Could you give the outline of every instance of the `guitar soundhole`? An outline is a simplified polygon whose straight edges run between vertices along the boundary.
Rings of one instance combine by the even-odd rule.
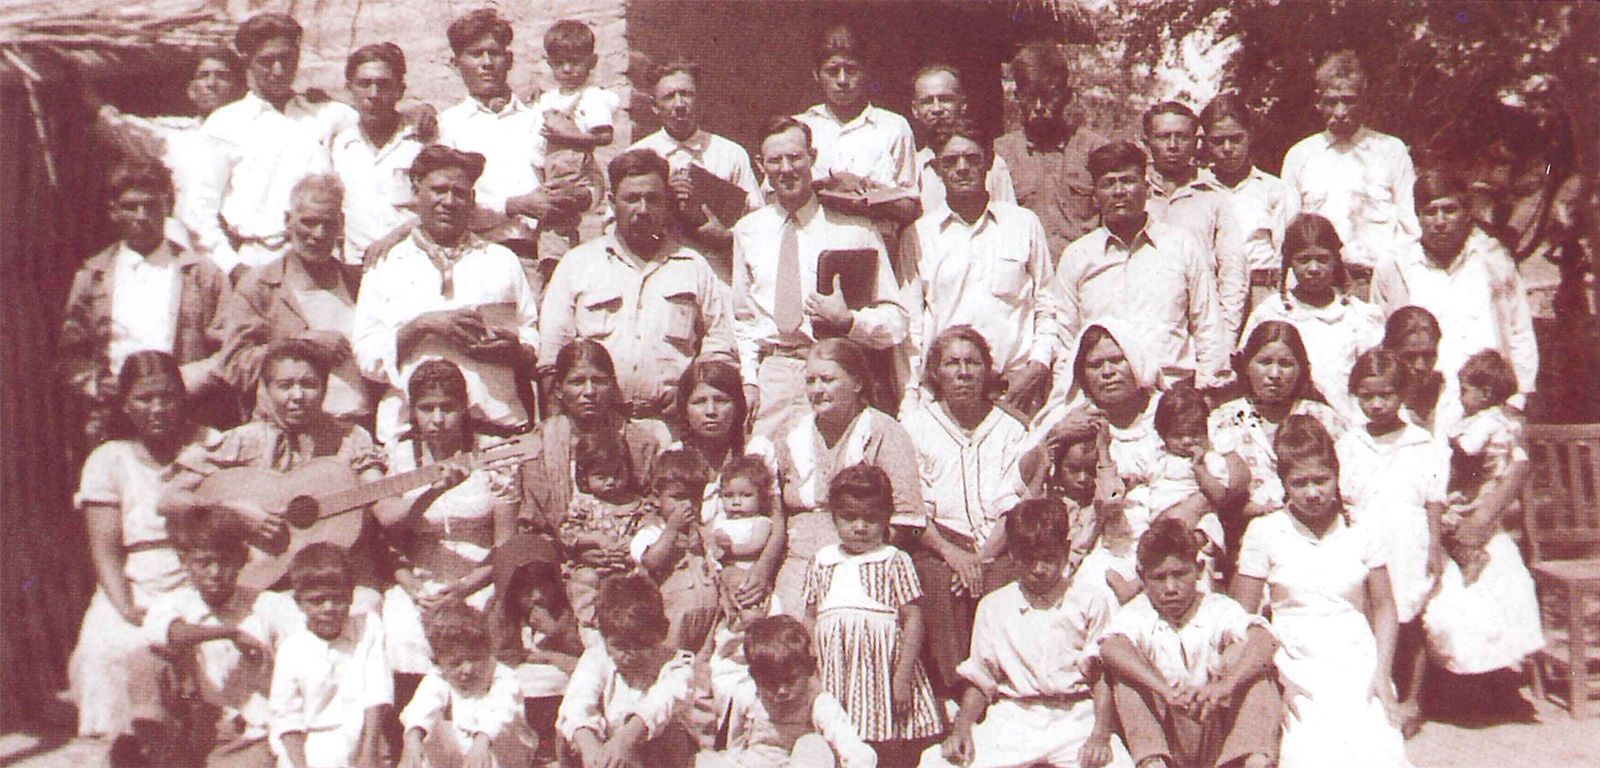
[[[317,522],[319,515],[319,504],[312,496],[297,496],[288,503],[285,514],[285,520],[292,526],[302,529],[307,528]]]

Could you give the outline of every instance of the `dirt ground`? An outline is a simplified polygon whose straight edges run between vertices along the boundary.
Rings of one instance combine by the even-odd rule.
[[[1539,722],[1502,724],[1477,729],[1431,722],[1408,744],[1408,755],[1417,768],[1563,768],[1582,766],[1600,766],[1600,720],[1574,721],[1565,710],[1545,701],[1536,703]],[[15,732],[0,735],[0,765],[18,768],[97,768],[106,765],[106,745],[96,740],[72,738],[68,736]]]

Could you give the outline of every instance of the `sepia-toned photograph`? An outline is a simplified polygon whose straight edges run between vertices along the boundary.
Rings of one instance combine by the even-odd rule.
[[[1566,768],[1600,761],[1600,2],[1515,0],[0,0],[0,766],[55,768]]]

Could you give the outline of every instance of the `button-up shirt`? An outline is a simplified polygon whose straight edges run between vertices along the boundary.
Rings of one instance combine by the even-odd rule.
[[[1345,514],[1337,515],[1325,533],[1319,536],[1304,525],[1286,508],[1254,519],[1249,525],[1241,543],[1237,575],[1264,580],[1268,586],[1274,626],[1302,619],[1359,615],[1365,602],[1365,583],[1370,572],[1387,564],[1384,544],[1374,529],[1347,524]],[[1297,629],[1310,630],[1302,623]]]
[[[349,764],[359,748],[366,710],[393,704],[393,679],[385,657],[383,628],[376,614],[361,612],[351,616],[339,637],[329,641],[305,629],[284,640],[275,657],[269,700],[272,712],[271,735],[278,740],[290,732],[304,735],[308,766]]]
[[[1017,503],[1025,490],[1018,467],[1029,431],[1024,423],[1000,407],[992,407],[989,414],[969,433],[953,421],[938,401],[914,407],[900,417],[908,433],[915,435],[924,502],[929,506],[931,519],[941,527],[974,541],[981,548],[992,533],[996,523]]]
[[[482,154],[486,159],[485,169],[475,186],[477,204],[492,211],[503,212],[507,199],[534,191],[540,186],[547,141],[542,134],[543,114],[512,95],[506,105],[496,112],[471,96],[438,114],[439,142],[458,150]]]
[[[1054,605],[1035,608],[1015,581],[983,597],[976,611],[969,657],[958,666],[957,673],[990,698],[1023,699],[1048,696],[1089,696],[1091,682],[1090,674],[1102,632],[1111,618],[1111,608],[1100,590],[1076,582],[1068,587]]]
[[[1178,186],[1170,193],[1165,192],[1159,174],[1152,168],[1149,175],[1150,190],[1145,209],[1150,215],[1173,226],[1187,230],[1207,251],[1216,280],[1217,294],[1228,341],[1236,340],[1244,318],[1250,290],[1250,275],[1243,249],[1243,234],[1233,214],[1224,188],[1208,170],[1200,169],[1189,182]]]
[[[734,228],[734,327],[744,381],[755,382],[761,351],[779,347],[807,346],[817,340],[809,313],[804,313],[799,328],[791,334],[780,334],[774,316],[780,251],[785,223],[792,217],[780,204],[772,203],[745,216]],[[879,255],[870,304],[851,311],[854,320],[848,337],[874,349],[887,349],[905,340],[908,329],[908,314],[899,300],[899,288],[889,264],[881,235],[867,220],[822,208],[814,197],[793,214],[796,223],[802,299],[815,293],[821,251],[840,249],[871,249]]]
[[[331,171],[328,148],[334,135],[357,122],[356,110],[339,102],[314,103],[299,94],[290,99],[281,112],[253,92],[213,112],[200,127],[201,133],[219,141],[227,154],[229,169],[227,186],[220,203],[220,214],[229,229],[254,247],[241,246],[236,256],[214,251],[209,255],[226,271],[240,263],[256,268],[281,252],[285,241],[286,220],[292,188],[304,177]]]
[[[124,243],[118,245],[113,264],[113,278],[118,289],[112,294],[110,337],[108,352],[111,373],[116,374],[128,356],[141,350],[173,351],[178,316],[179,276],[176,259],[168,245],[164,242],[148,255],[138,253]]]
[[[912,336],[915,353],[925,359],[927,347],[942,330],[958,324],[971,325],[981,333],[990,346],[997,370],[1005,374],[1032,362],[1053,365],[1057,341],[1056,297],[1049,287],[1055,272],[1045,232],[1036,215],[1014,204],[992,200],[976,221],[970,224],[943,204],[925,213],[916,224],[917,270],[907,294],[912,321]]]
[[[1393,258],[1381,261],[1372,281],[1373,302],[1389,314],[1406,305],[1422,306],[1437,318],[1442,334],[1438,350],[1438,369],[1454,382],[1465,359],[1484,349],[1499,352],[1515,370],[1519,393],[1533,392],[1539,364],[1530,308],[1520,275],[1502,243],[1475,227],[1458,255],[1447,265],[1441,266],[1428,257],[1420,243],[1414,243]]]
[[[552,275],[543,296],[540,360],[552,363],[561,349],[576,338],[598,340],[613,356],[622,393],[631,402],[661,404],[675,391],[678,378],[696,357],[737,364],[730,306],[723,286],[700,253],[678,244],[666,243],[656,258],[647,260],[631,252],[616,234],[609,234],[590,241],[567,253]]]
[[[401,125],[382,147],[374,146],[359,126],[353,125],[333,136],[330,151],[333,170],[344,184],[345,263],[354,265],[361,263],[364,250],[374,241],[390,233],[414,216],[401,207],[413,198],[408,170],[424,145],[410,126]]]
[[[826,104],[818,104],[793,117],[809,126],[812,134],[812,144],[817,154],[812,170],[815,179],[822,180],[831,174],[850,173],[888,187],[916,190],[919,178],[914,135],[908,121],[898,114],[869,104],[858,115],[843,123]]]
[[[555,729],[568,741],[580,730],[589,729],[602,740],[608,739],[631,717],[637,717],[646,730],[647,738],[652,737],[670,722],[689,696],[694,664],[692,656],[686,652],[679,652],[664,663],[649,686],[642,689],[635,687],[621,673],[604,646],[587,648],[574,667],[566,693],[558,709]]]
[[[442,357],[460,366],[466,380],[470,405],[481,419],[508,428],[526,423],[528,416],[516,390],[515,371],[501,364],[478,360],[453,343],[427,334],[401,360],[396,349],[398,330],[419,316],[433,311],[503,306],[515,319],[515,331],[523,344],[538,349],[537,303],[517,256],[506,248],[467,235],[453,264],[453,290],[446,296],[440,271],[423,250],[417,238],[425,236],[420,228],[396,246],[365,274],[356,304],[353,346],[358,363],[369,378],[389,383],[390,389],[378,407],[377,428],[380,442],[392,443],[401,428],[406,383],[415,367],[428,358]]]
[[[1219,384],[1219,373],[1227,370],[1231,344],[1223,324],[1215,286],[1215,276],[1203,247],[1189,233],[1153,219],[1129,242],[1123,242],[1102,226],[1071,244],[1061,256],[1053,286],[1060,306],[1060,331],[1065,360],[1072,360],[1072,346],[1083,328],[1103,318],[1115,318],[1140,335],[1139,341],[1157,367],[1176,366],[1195,370],[1197,386],[1206,387]]]
[[[648,149],[666,159],[674,172],[682,171],[692,163],[699,165],[716,176],[732,183],[745,190],[747,195],[747,211],[759,208],[765,201],[752,167],[751,158],[745,149],[738,144],[721,136],[699,129],[686,140],[680,141],[661,129],[635,142],[629,149]],[[728,226],[734,222],[723,222]]]
[[[1299,210],[1326,216],[1335,226],[1344,244],[1342,256],[1346,263],[1372,268],[1380,262],[1383,256],[1397,253],[1421,233],[1413,202],[1414,167],[1407,146],[1399,139],[1361,126],[1347,141],[1324,131],[1305,138],[1288,150],[1283,163],[1283,180],[1299,197]]]
[[[451,730],[446,735],[458,745],[469,745],[474,737],[481,734],[493,740],[522,721],[523,703],[516,672],[503,664],[492,662],[494,667],[489,688],[480,694],[469,696],[457,690],[436,673],[423,676],[410,702],[398,716],[405,731],[416,728],[432,733],[448,724]]]
[[[921,210],[925,213],[943,207],[946,202],[946,188],[936,169],[936,155],[931,147],[924,147],[917,150],[916,165],[919,170],[919,181],[921,193]],[[1016,194],[1009,169],[1003,158],[995,156],[985,176],[985,188],[991,200],[1010,203],[1016,203]]]
[[[1249,270],[1276,269],[1281,268],[1281,253],[1284,234],[1288,224],[1298,212],[1298,195],[1279,178],[1253,166],[1244,178],[1231,188],[1218,182],[1218,186],[1230,204],[1230,209],[1243,235],[1245,260]]]
[[[1187,685],[1194,686],[1205,685],[1222,673],[1224,652],[1233,645],[1246,642],[1250,627],[1266,628],[1266,622],[1258,615],[1248,612],[1232,598],[1218,593],[1200,594],[1192,616],[1182,626],[1175,626],[1157,612],[1147,594],[1141,594],[1118,610],[1106,628],[1104,638],[1123,637],[1158,671],[1169,686]]]
[[[1079,127],[1062,146],[1033,145],[1021,129],[1000,137],[995,143],[996,160],[1004,160],[1011,174],[1018,202],[1039,216],[1048,236],[1051,254],[1059,254],[1072,242],[1098,226],[1098,215],[1092,198],[1093,182],[1086,169],[1087,153],[1109,141],[1104,136]]]

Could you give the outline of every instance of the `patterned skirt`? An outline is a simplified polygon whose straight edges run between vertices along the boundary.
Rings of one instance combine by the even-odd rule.
[[[816,650],[823,687],[840,701],[863,740],[870,742],[931,738],[943,732],[944,725],[929,679],[918,661],[912,691],[913,704],[907,717],[894,718],[891,705],[892,673],[897,649],[898,627],[895,613],[862,609],[824,610],[818,617],[815,633]]]

